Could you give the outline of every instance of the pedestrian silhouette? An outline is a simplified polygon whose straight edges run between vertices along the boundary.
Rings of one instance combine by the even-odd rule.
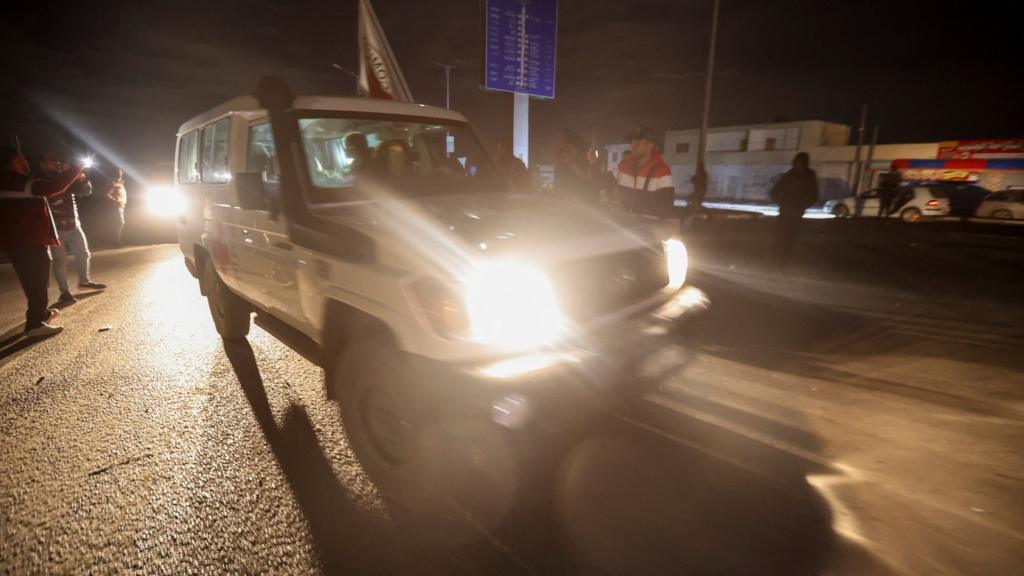
[[[803,216],[806,210],[817,202],[819,196],[816,173],[809,168],[809,157],[807,153],[801,152],[795,155],[792,161],[792,168],[781,176],[770,192],[771,197],[779,205],[779,214],[776,225],[775,236],[770,257],[770,263],[774,269],[780,271],[784,269],[788,262],[799,236]]]

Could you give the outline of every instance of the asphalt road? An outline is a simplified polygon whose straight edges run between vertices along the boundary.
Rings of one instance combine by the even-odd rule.
[[[809,228],[789,275],[763,274],[758,263],[769,230],[766,223],[727,222],[707,226],[691,238],[695,283],[711,294],[713,309],[681,332],[677,348],[664,353],[685,356],[686,368],[664,375],[660,391],[597,418],[588,432],[563,453],[540,504],[511,512],[507,526],[494,528],[457,509],[435,525],[412,524],[393,512],[351,456],[335,405],[325,398],[320,369],[257,327],[244,344],[225,344],[216,336],[204,301],[173,245],[100,252],[94,258],[94,277],[111,285],[61,312],[64,334],[31,344],[15,338],[24,305],[9,266],[0,266],[0,345],[0,573],[319,573],[374,574],[1017,574],[1024,560],[1024,327],[1019,287],[989,284],[1020,281],[1019,238],[978,238],[925,229]]]

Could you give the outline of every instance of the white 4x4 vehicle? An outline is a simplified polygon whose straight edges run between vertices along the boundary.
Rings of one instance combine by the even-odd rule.
[[[325,370],[328,394],[338,401],[350,443],[366,470],[386,492],[415,487],[421,453],[457,428],[464,442],[504,441],[545,419],[574,416],[589,400],[612,397],[640,382],[647,358],[665,347],[670,325],[707,304],[702,292],[684,285],[687,263],[683,243],[651,229],[649,219],[615,215],[545,197],[511,194],[463,115],[420,105],[366,99],[292,96],[282,81],[265,77],[256,95],[233,99],[183,124],[178,135],[175,185],[187,203],[177,231],[187,267],[199,280],[219,334],[226,340],[246,337],[253,313],[288,344],[296,333],[314,347]]]

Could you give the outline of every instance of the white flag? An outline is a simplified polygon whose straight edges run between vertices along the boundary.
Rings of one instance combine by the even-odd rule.
[[[368,0],[359,0],[359,28],[358,33],[360,55],[359,96],[409,102],[414,101],[412,96],[377,18]]]

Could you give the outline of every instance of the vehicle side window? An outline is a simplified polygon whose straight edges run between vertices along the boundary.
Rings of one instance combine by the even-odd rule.
[[[943,199],[948,198],[946,191],[938,188],[925,189],[930,192],[933,198]]]
[[[261,172],[265,182],[280,182],[279,166],[270,123],[263,123],[249,127],[247,166],[247,172]]]
[[[228,151],[230,122],[230,118],[225,118],[202,129],[202,149],[201,178],[204,183],[226,183],[230,178],[228,162]]]
[[[192,131],[180,137],[179,143],[177,173],[177,179],[179,184],[199,183],[198,131]]]
[[[995,201],[1006,201],[1010,200],[1009,193],[1003,192],[999,193],[991,194],[988,198],[988,200]]]
[[[862,192],[860,196],[863,199],[872,199],[878,197],[879,193],[878,189],[872,189]]]

